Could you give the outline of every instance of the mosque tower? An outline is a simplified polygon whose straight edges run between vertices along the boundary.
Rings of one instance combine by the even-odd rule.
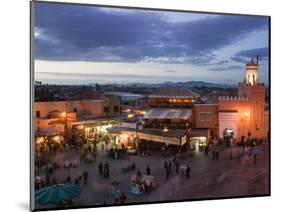
[[[258,56],[255,62],[251,58],[251,62],[246,64],[245,70],[246,74],[245,78],[244,83],[240,83],[238,87],[238,96],[248,98],[249,104],[249,111],[248,116],[249,122],[249,126],[248,126],[251,130],[252,135],[259,137],[259,134],[262,133],[262,132],[265,127],[265,120],[264,116],[265,106],[265,88],[264,84],[258,81]]]
[[[258,83],[258,59],[257,57],[257,62],[255,63],[252,58],[250,63],[247,63],[246,66],[246,72],[245,81],[247,84],[254,85],[257,83]]]

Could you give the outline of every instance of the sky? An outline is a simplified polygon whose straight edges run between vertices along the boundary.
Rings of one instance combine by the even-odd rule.
[[[235,84],[244,80],[245,70],[245,64],[250,61],[252,57],[260,56],[259,67],[259,81],[268,84],[268,18],[259,16],[242,16],[199,13],[143,10],[99,7],[51,3],[35,2],[34,23],[34,43],[35,79],[49,84],[78,84],[99,83],[103,84],[112,83],[126,84],[131,83],[160,83],[169,81],[174,82],[201,81],[226,84]]]

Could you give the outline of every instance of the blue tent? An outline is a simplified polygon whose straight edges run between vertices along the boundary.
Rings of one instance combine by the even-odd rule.
[[[57,204],[64,200],[71,200],[80,196],[80,194],[81,190],[79,186],[71,184],[57,184],[59,185],[55,185],[39,189],[35,191],[35,201],[42,205],[49,204]]]

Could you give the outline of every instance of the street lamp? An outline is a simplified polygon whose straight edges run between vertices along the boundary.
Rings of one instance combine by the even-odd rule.
[[[67,115],[66,112],[62,112],[61,115],[63,119],[64,123],[64,139],[66,139],[67,123],[66,116]]]
[[[167,127],[163,127],[165,128],[162,130],[162,137],[164,145],[166,146],[165,138],[164,133],[164,132],[168,132],[169,131]]]
[[[64,118],[66,117],[66,112],[62,112],[61,116]]]

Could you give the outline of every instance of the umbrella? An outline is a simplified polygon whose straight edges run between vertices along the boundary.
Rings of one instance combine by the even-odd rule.
[[[59,184],[55,185],[39,189],[35,191],[35,201],[42,205],[49,204],[57,204],[64,200],[71,200],[71,199],[79,197],[81,189],[77,185],[69,184]]]

